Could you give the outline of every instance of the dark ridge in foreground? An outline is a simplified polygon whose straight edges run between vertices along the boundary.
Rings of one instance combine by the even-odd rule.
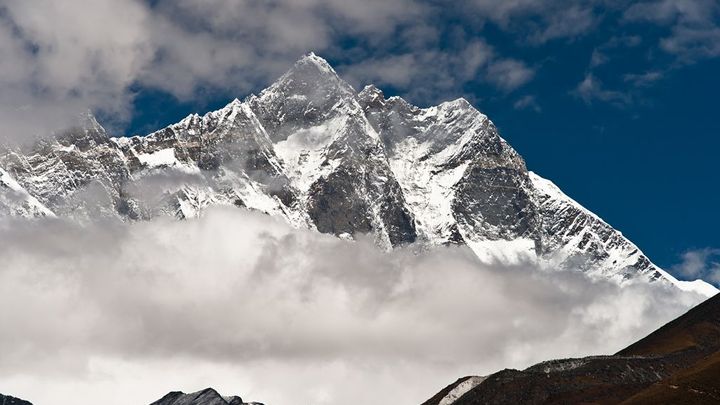
[[[611,356],[595,356],[583,358],[546,361],[523,370],[505,369],[489,376],[479,384],[458,395],[456,389],[467,377],[459,380],[441,391],[422,405],[540,404],[720,404],[720,295],[716,295],[632,345]],[[457,399],[447,397],[454,389]]]
[[[0,405],[32,405],[31,403],[11,396],[7,396],[0,394]]]
[[[682,316],[668,323],[641,340],[620,351],[616,355],[633,355],[637,356],[650,355],[665,355],[682,351],[710,349],[716,349],[720,344],[720,295],[715,296],[701,303]]]
[[[251,403],[247,404],[238,396],[223,397],[218,392],[211,388],[206,388],[206,389],[192,393],[186,394],[182,392],[176,391],[169,393],[159,400],[150,405],[251,405],[249,404],[263,405],[258,403]]]
[[[264,405],[257,402],[252,402],[246,403],[238,396],[221,396],[218,392],[211,388],[206,389],[192,393],[187,394],[178,391],[170,392],[158,401],[154,402],[149,405]],[[32,405],[32,403],[12,397],[0,394],[0,405]]]

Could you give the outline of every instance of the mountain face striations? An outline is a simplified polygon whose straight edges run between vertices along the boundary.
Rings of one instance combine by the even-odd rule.
[[[554,184],[527,170],[524,160],[500,135],[491,121],[462,98],[421,109],[398,97],[386,98],[380,90],[370,85],[358,93],[321,58],[312,54],[305,56],[265,91],[201,116],[195,114],[149,135],[113,138],[89,114],[73,129],[26,149],[5,149],[0,155],[0,215],[69,217],[82,222],[107,217],[131,222],[166,215],[181,219],[196,217],[210,205],[234,205],[284,218],[292,226],[311,229],[345,238],[371,233],[379,246],[388,249],[413,243],[428,246],[455,244],[469,246],[482,261],[520,264],[528,261],[552,268],[572,268],[621,283],[630,280],[656,280],[710,296],[718,290],[702,281],[680,282],[653,264],[630,240],[561,192]]]

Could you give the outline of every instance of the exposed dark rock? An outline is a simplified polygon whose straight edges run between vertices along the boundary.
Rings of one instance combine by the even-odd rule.
[[[530,182],[525,173],[506,168],[484,168],[478,165],[469,170],[459,185],[453,207],[457,220],[476,233],[488,230],[491,238],[511,240],[520,237],[527,237],[531,239],[536,239],[539,224],[537,210],[532,199]]]
[[[310,188],[308,212],[313,221],[320,232],[339,235],[345,233],[352,235],[371,232],[373,228],[368,214],[370,209],[362,193],[362,189],[355,188],[358,177],[343,170],[332,173],[326,178],[320,179]]]
[[[158,401],[152,403],[151,405],[263,405],[255,402],[250,403],[246,403],[238,396],[223,397],[218,392],[211,388],[207,388],[197,392],[186,394],[182,392],[170,392]]]
[[[0,394],[0,405],[32,405],[32,403],[11,396],[7,396]]]

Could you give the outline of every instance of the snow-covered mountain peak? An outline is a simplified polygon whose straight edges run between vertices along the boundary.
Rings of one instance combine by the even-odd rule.
[[[202,115],[192,114],[177,123],[144,136],[109,138],[93,117],[84,125],[28,153],[10,152],[0,155],[0,205],[6,215],[57,215],[85,219],[112,216],[125,220],[149,219],[164,214],[186,219],[200,215],[208,205],[234,205],[281,217],[293,225],[347,238],[370,233],[381,247],[388,249],[415,242],[427,245],[461,244],[469,246],[481,261],[515,263],[532,260],[554,268],[572,268],[622,283],[628,280],[663,280],[681,288],[711,293],[712,286],[681,283],[658,268],[623,235],[561,192],[555,185],[528,171],[522,157],[501,137],[490,119],[462,98],[421,109],[396,96],[386,98],[382,91],[371,84],[358,93],[323,59],[309,53],[265,90],[242,101],[235,99],[222,108]]]
[[[99,123],[91,111],[86,111],[76,116],[72,125],[56,134],[54,140],[43,140],[37,145],[36,150],[43,145],[47,145],[56,141],[65,148],[76,147],[82,150],[87,150],[100,145],[109,143],[109,137],[105,130]]]
[[[366,110],[369,106],[377,107],[381,107],[385,105],[386,101],[384,93],[374,85],[366,85],[358,94],[358,99]]]
[[[256,96],[250,96],[246,101],[265,126],[273,141],[282,141],[296,131],[318,126],[337,115],[362,114],[353,88],[338,76],[325,60],[310,53],[296,62],[292,68],[269,87]]]
[[[382,90],[377,87],[373,84],[369,84],[364,86],[362,90],[357,94],[361,98],[365,98],[369,97],[373,98],[378,97],[384,100],[384,94]]]
[[[299,66],[311,66],[316,69],[320,71],[321,73],[330,75],[337,76],[337,74],[332,66],[323,58],[317,55],[312,51],[304,56],[295,63],[295,69]]]
[[[88,131],[95,131],[99,133],[105,134],[106,132],[104,128],[100,124],[97,120],[94,114],[89,109],[79,115],[78,120],[78,127]]]
[[[455,110],[459,109],[464,110],[475,110],[475,109],[468,100],[462,97],[456,99],[443,102],[438,105],[439,108],[446,110]]]
[[[332,91],[354,96],[354,90],[349,84],[339,77],[337,73],[326,60],[312,53],[304,56],[300,59],[284,74],[274,83],[260,93],[260,98],[271,97],[278,93],[286,97],[314,96],[319,97],[323,94]]]

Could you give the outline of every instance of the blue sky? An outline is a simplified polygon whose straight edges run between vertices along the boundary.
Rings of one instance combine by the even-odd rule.
[[[720,88],[720,5],[716,0],[584,0],[572,2],[553,0],[459,0],[452,3],[434,0],[278,0],[266,1],[244,0],[104,0],[69,3],[60,8],[51,0],[0,5],[0,49],[6,57],[0,63],[0,120],[6,132],[38,131],[38,124],[55,129],[62,114],[87,107],[95,111],[116,134],[148,133],[194,112],[205,112],[264,88],[302,55],[312,50],[329,60],[344,77],[357,87],[374,82],[389,95],[401,95],[421,107],[464,96],[496,123],[502,135],[526,158],[529,168],[557,183],[565,192],[621,230],[661,266],[693,277],[716,268],[720,223],[716,157],[720,151],[717,93]],[[681,264],[686,251],[707,252],[702,268],[693,274]],[[43,123],[37,116],[54,118]]]

